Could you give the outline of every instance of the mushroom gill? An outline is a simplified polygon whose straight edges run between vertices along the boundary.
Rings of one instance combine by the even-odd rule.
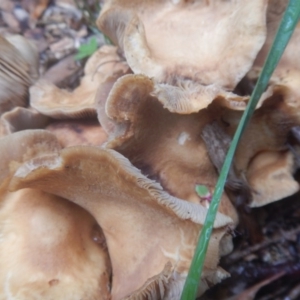
[[[16,106],[27,106],[28,100],[28,89],[38,77],[38,55],[37,51],[31,43],[24,38],[20,36],[7,37],[7,38],[0,35],[0,115]]]
[[[187,202],[171,196],[162,190],[161,186],[141,174],[139,170],[132,166],[128,160],[120,154],[112,150],[88,146],[77,146],[63,149],[59,154],[50,156],[43,161],[38,159],[27,162],[17,170],[10,184],[10,189],[15,191],[21,188],[33,188],[65,198],[83,207],[93,215],[102,229],[105,236],[112,265],[112,299],[179,299],[193,254],[198,235],[204,221],[207,209],[202,206]],[[231,241],[226,230],[232,225],[232,219],[222,214],[218,213],[214,226],[213,235],[211,239],[203,273],[200,284],[199,294],[203,293],[207,288],[229,275],[218,266],[219,256],[224,254],[231,250]]]

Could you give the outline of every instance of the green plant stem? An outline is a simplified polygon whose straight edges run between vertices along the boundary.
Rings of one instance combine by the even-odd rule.
[[[237,145],[244,130],[249,121],[262,94],[266,89],[271,76],[277,65],[291,37],[300,16],[300,0],[290,0],[281,22],[272,46],[264,65],[261,73],[246,109],[244,112],[232,141],[223,165],[216,187],[200,236],[186,281],[182,294],[181,300],[195,300],[208,246],[219,204],[224,188],[226,180],[234,155]]]

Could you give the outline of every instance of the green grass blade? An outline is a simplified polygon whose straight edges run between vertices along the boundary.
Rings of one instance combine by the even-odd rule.
[[[246,109],[242,117],[231,144],[224,162],[215,190],[198,243],[196,247],[195,252],[181,298],[181,300],[193,300],[196,298],[196,294],[203,267],[208,246],[214,222],[227,177],[233,158],[238,142],[248,122],[254,111],[258,101],[265,90],[267,86],[271,76],[279,61],[300,17],[300,0],[290,0],[281,22],[272,46],[261,73]]]

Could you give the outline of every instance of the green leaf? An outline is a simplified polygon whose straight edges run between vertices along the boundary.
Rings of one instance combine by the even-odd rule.
[[[210,193],[208,189],[205,185],[196,185],[196,188],[195,189],[197,193],[200,197],[205,197],[209,195],[210,195]]]
[[[95,37],[92,37],[87,44],[82,44],[78,49],[78,51],[76,55],[75,56],[75,60],[80,60],[84,58],[89,57],[95,52],[97,51],[98,47],[97,41]]]
[[[290,0],[279,27],[272,46],[261,73],[246,109],[242,117],[231,144],[224,162],[206,218],[194,255],[186,282],[181,296],[181,300],[191,300],[195,299],[204,263],[209,241],[213,228],[214,221],[218,210],[220,199],[224,190],[225,183],[234,155],[238,142],[248,122],[254,111],[258,101],[265,90],[266,89],[271,76],[279,61],[291,37],[300,16],[300,0]]]

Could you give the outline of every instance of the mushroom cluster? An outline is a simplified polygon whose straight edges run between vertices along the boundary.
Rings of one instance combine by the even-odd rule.
[[[92,300],[179,299],[224,158],[274,35],[275,30],[286,5],[285,1],[260,0],[246,1],[150,1],[106,0],[96,24],[116,46],[103,46],[87,60],[80,84],[74,91],[62,90],[52,83],[38,78],[38,65],[34,48],[21,36],[22,46],[13,45],[14,38],[0,38],[0,83],[0,159],[0,188],[2,203],[0,210],[0,254],[7,259],[0,260],[0,299],[87,299]],[[293,177],[296,167],[299,139],[297,130],[300,125],[299,95],[300,62],[293,49],[300,46],[299,25],[281,62],[259,104],[238,148],[216,219],[198,291],[198,296],[230,275],[219,266],[219,258],[232,250],[232,233],[239,220],[238,212],[245,207],[261,206],[281,199],[298,191],[300,185]],[[202,196],[195,191],[198,185],[205,186],[207,193]]]

